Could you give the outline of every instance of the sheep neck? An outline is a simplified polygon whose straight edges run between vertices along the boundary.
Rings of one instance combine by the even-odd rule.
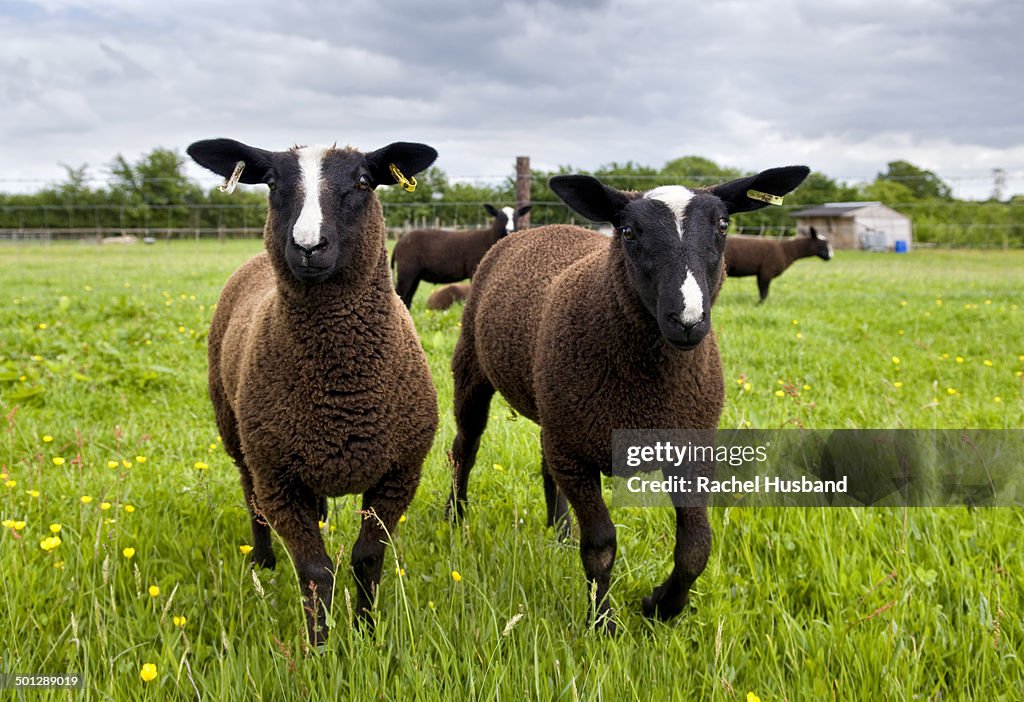
[[[797,236],[781,242],[781,247],[784,253],[785,263],[787,267],[796,260],[814,255],[814,238],[803,236]]]
[[[394,294],[389,268],[386,248],[382,244],[376,263],[367,271],[358,266],[350,266],[329,280],[311,285],[297,281],[284,263],[271,253],[280,303],[289,314],[303,316],[322,316],[327,312],[367,304],[366,300],[386,300],[389,294]],[[354,276],[344,275],[354,270],[359,274]],[[382,308],[386,303],[380,302]]]

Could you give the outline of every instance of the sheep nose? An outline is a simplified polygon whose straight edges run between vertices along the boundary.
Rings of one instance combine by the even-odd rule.
[[[691,331],[704,320],[704,314],[702,313],[698,316],[684,316],[680,313],[675,313],[671,315],[673,320],[684,328],[686,331]]]
[[[325,238],[321,237],[317,243],[311,247],[307,247],[299,244],[293,240],[293,242],[298,249],[306,256],[310,256],[327,246],[327,241]]]

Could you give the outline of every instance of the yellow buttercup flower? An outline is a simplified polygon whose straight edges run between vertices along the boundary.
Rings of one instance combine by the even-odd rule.
[[[44,435],[41,440],[45,443],[49,443],[53,441],[53,437],[49,435]]]
[[[125,558],[131,560],[129,559],[133,558],[136,552],[134,548],[130,547],[127,547],[123,549],[122,553]]]
[[[154,598],[160,596],[160,588],[156,585],[151,585],[148,589],[148,594]]]
[[[194,465],[195,468],[199,470],[204,470],[208,468],[207,464],[203,462],[196,462]]]
[[[119,465],[118,461],[113,460],[109,460],[107,463],[107,467],[111,469],[116,469]]]
[[[85,495],[80,498],[80,502],[83,504],[88,504],[92,502],[93,501],[93,497],[89,495]]]
[[[452,578],[457,583],[462,581],[462,577],[460,573],[458,571],[454,570],[450,573]]]
[[[129,514],[133,513],[136,509],[133,505],[129,504],[128,504],[124,506],[124,511]]]
[[[145,682],[150,682],[157,677],[157,668],[155,664],[149,663],[142,664],[140,671],[140,678]]]
[[[49,530],[54,534],[58,534],[62,529],[62,525],[59,523],[53,523],[49,525]]]
[[[66,461],[63,457],[59,456],[52,457],[52,461],[55,466],[60,466],[64,465]]]
[[[112,508],[112,504],[108,502],[102,502],[100,505],[100,509],[103,511],[106,511]]]
[[[185,616],[173,616],[172,619],[172,623],[177,627],[184,627],[187,621]]]
[[[61,545],[61,539],[57,536],[52,536],[44,539],[40,542],[40,546],[43,550],[47,551],[51,551]]]
[[[39,498],[41,493],[37,490],[29,490],[25,492],[31,497],[34,498]]]
[[[239,550],[243,555],[247,555],[253,550],[252,546],[247,544],[239,545]]]

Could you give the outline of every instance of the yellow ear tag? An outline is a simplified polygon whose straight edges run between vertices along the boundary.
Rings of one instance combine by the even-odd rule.
[[[394,163],[390,163],[389,167],[391,174],[404,190],[411,193],[416,189],[417,183],[416,179],[414,177],[410,179],[406,177]]]
[[[234,190],[246,165],[244,161],[238,161],[235,165],[234,169],[230,177],[227,178],[224,183],[218,186],[218,190],[227,194],[231,194]]]
[[[749,198],[773,205],[782,205],[785,198],[757,190],[749,189],[746,194]]]

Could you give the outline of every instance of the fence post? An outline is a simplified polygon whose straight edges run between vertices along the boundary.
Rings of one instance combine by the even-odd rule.
[[[516,158],[515,207],[517,211],[522,207],[530,204],[531,200],[531,181],[530,160],[530,156],[520,156]],[[517,225],[517,229],[525,229],[530,227],[530,213],[519,218]]]

